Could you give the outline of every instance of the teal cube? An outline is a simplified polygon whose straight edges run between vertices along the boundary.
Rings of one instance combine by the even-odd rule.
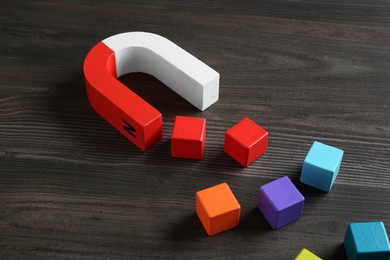
[[[343,155],[343,150],[315,141],[314,141],[304,161],[301,173],[300,181],[303,183],[327,192],[329,192],[332,187],[335,180],[338,174],[340,168]]]
[[[383,222],[359,222],[357,223],[351,223],[348,225],[344,240],[344,246],[349,260],[390,260],[390,246],[389,241],[384,224]]]

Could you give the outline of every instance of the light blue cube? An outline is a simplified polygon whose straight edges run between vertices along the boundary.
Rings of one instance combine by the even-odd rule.
[[[347,228],[346,234],[344,240],[344,246],[349,260],[390,260],[390,246],[389,241],[384,224],[383,222],[359,222],[357,223],[350,223]]]
[[[304,161],[301,173],[300,181],[303,183],[327,192],[331,189],[339,171],[343,155],[343,150],[315,141],[314,141]]]

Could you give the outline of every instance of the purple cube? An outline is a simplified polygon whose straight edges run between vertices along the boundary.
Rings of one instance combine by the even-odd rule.
[[[259,196],[258,207],[273,229],[277,229],[299,219],[301,217],[304,203],[304,198],[298,190],[287,176],[285,176],[264,185],[259,188]]]

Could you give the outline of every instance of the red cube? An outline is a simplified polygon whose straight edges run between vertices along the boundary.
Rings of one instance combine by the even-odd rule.
[[[245,118],[228,130],[226,131],[225,136],[224,151],[244,167],[248,166],[265,152],[267,148],[268,140],[268,132],[262,128],[254,122],[248,118]]]
[[[203,154],[206,135],[206,119],[200,118],[181,116],[176,116],[172,132],[171,141],[171,153],[172,157],[195,159],[201,160]]]

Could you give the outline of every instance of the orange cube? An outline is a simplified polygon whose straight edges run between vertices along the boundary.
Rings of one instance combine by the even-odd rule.
[[[196,192],[196,212],[202,223],[208,235],[211,236],[224,231],[238,226],[240,217],[240,211],[241,207],[226,182],[218,185]]]

